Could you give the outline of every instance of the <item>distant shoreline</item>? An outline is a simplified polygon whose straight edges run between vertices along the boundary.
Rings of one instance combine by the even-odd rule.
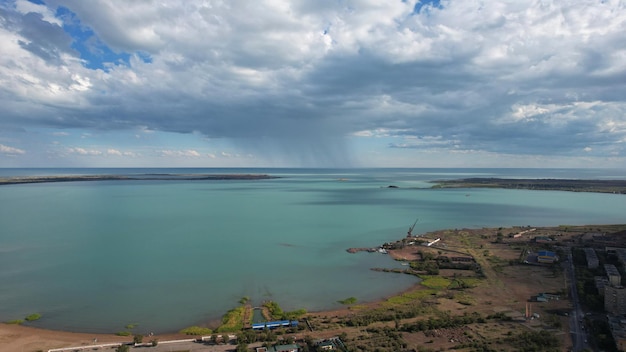
[[[215,180],[252,180],[275,179],[280,177],[263,174],[142,174],[140,175],[70,175],[48,176],[22,176],[0,177],[0,185],[43,183],[66,182],[99,181],[192,181]]]
[[[551,190],[577,192],[611,193],[616,194],[626,194],[626,180],[607,180],[563,179],[517,179],[495,178],[464,178],[466,179],[446,180],[436,180],[430,182],[436,184],[431,188],[496,188],[513,189],[536,190]]]

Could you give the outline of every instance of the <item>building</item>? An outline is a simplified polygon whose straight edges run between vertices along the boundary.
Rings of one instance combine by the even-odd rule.
[[[299,346],[295,344],[290,344],[286,345],[275,345],[267,349],[267,352],[298,352],[299,350]]]
[[[324,341],[317,344],[317,348],[318,350],[329,351],[335,350],[337,349],[335,345],[332,341]]]
[[[559,259],[558,258],[554,252],[550,251],[539,251],[537,254],[537,259],[538,263],[547,264],[551,264],[557,261]]]
[[[537,243],[550,243],[554,240],[553,239],[547,236],[537,236],[532,239],[532,242]]]
[[[593,269],[598,267],[599,265],[599,260],[595,251],[593,248],[584,248],[584,250],[587,262],[587,266],[589,269]]]
[[[621,275],[615,265],[611,264],[605,264],[604,266],[607,277],[609,281],[610,285],[617,286],[621,286]]]
[[[622,269],[626,270],[626,249],[624,248],[619,248],[615,250],[615,253],[618,259],[618,261],[622,267]]]
[[[626,314],[626,289],[621,286],[605,286],[604,306],[606,311],[610,313],[615,315],[619,315]]]
[[[258,323],[252,324],[252,329],[256,330],[273,329],[279,327],[295,327],[298,325],[298,321],[282,320],[280,321],[275,321]]]
[[[618,351],[626,351],[626,320],[622,317],[608,315],[608,322],[610,330],[616,345]]]
[[[605,287],[609,285],[609,282],[607,277],[603,276],[594,276],[594,278],[595,286],[601,296],[604,296],[605,292]]]

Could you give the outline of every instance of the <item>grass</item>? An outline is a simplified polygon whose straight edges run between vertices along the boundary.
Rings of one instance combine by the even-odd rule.
[[[355,304],[357,302],[357,298],[353,297],[348,297],[348,298],[341,300],[340,300],[337,302],[344,305],[348,305]]]
[[[271,316],[271,319],[282,319],[284,314],[284,313],[282,309],[277,302],[272,301],[268,301],[263,304],[264,308],[265,306],[269,312]]]
[[[14,319],[16,320],[7,321],[6,324],[16,325],[20,325],[23,324],[24,320],[18,319]]]
[[[41,318],[41,314],[35,313],[33,314],[31,314],[26,317],[25,318],[26,321],[35,321]]]
[[[133,334],[129,331],[121,331],[116,333],[115,334],[115,335],[120,336],[129,336]]]
[[[196,326],[191,326],[184,329],[180,330],[180,333],[187,335],[208,335],[212,334],[212,330],[208,328]]]
[[[417,290],[400,295],[391,297],[384,302],[383,305],[388,306],[403,305],[411,303],[417,300],[421,300],[425,298],[429,297],[437,293],[437,290],[430,289],[422,290]]]
[[[420,278],[423,280],[419,283],[423,286],[432,289],[438,290],[445,289],[449,287],[452,281],[449,279],[444,277],[438,276],[434,276],[420,275]]]
[[[454,297],[458,303],[463,305],[470,306],[475,304],[475,298],[471,295],[463,293],[459,293],[454,296]]]
[[[217,332],[235,332],[239,331],[243,329],[243,318],[245,310],[245,306],[241,306],[230,310],[223,316],[222,320],[222,324],[217,330]]]

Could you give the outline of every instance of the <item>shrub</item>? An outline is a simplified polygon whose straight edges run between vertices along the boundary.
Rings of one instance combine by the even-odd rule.
[[[26,321],[33,321],[37,320],[41,318],[41,314],[35,313],[33,314],[31,314],[26,317],[25,318]]]
[[[140,334],[136,334],[135,336],[134,334],[133,341],[135,344],[139,344],[143,342],[143,335]]]
[[[192,326],[181,330],[180,333],[188,335],[208,335],[212,334],[213,331],[211,329],[204,327],[194,326]]]
[[[357,298],[353,297],[348,297],[348,298],[341,300],[340,300],[337,302],[345,305],[348,305],[353,304],[357,302]]]
[[[241,306],[230,310],[222,317],[222,325],[216,330],[219,332],[235,332],[243,329],[243,316],[245,311],[245,307]]]

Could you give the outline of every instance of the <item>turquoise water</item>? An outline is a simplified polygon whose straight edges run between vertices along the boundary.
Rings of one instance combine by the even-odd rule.
[[[0,320],[18,319],[37,311],[44,317],[32,325],[53,329],[92,332],[113,332],[122,330],[126,324],[137,323],[144,331],[167,332],[213,320],[238,304],[240,297],[249,296],[254,305],[271,298],[287,310],[305,308],[310,311],[340,307],[336,301],[353,295],[361,301],[376,300],[412,286],[414,277],[370,271],[370,267],[390,267],[398,265],[384,254],[348,254],[345,248],[372,246],[402,238],[415,219],[419,219],[414,233],[447,228],[534,225],[625,223],[626,195],[485,189],[429,190],[427,180],[479,176],[510,177],[616,178],[625,174],[621,170],[407,169],[348,170],[228,169],[0,169],[0,175],[188,173],[265,173],[283,177],[271,180],[241,181],[112,181],[12,185],[0,187]],[[392,183],[400,189],[386,188]]]

